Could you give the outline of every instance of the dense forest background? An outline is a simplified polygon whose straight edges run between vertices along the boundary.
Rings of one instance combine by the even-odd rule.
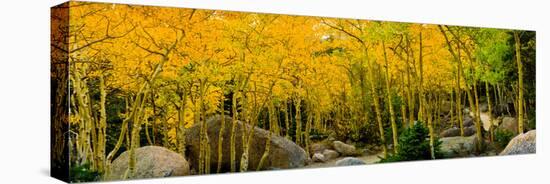
[[[273,169],[279,152],[273,140],[284,139],[304,150],[306,157],[315,161],[318,146],[329,144],[343,156],[334,140],[361,151],[349,155],[374,155],[384,162],[457,157],[445,154],[446,137],[473,138],[475,156],[492,155],[503,150],[514,135],[536,129],[535,53],[536,33],[528,31],[344,19],[171,8],[75,2],[57,8],[69,8],[69,24],[56,24],[52,20],[52,27],[63,27],[68,59],[70,108],[68,141],[71,169],[75,181],[109,179],[115,172],[114,160],[128,151],[125,173],[115,179],[136,178],[139,149],[145,146],[160,146],[179,154],[188,160],[193,174]],[[256,129],[269,132],[260,139]],[[53,42],[52,49],[62,49]],[[262,140],[260,149],[256,141]],[[305,161],[304,167],[313,161]]]

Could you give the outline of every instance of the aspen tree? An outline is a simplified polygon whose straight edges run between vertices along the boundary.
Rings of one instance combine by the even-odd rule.
[[[456,107],[458,119],[458,123],[460,128],[460,136],[464,136],[463,118],[461,100],[462,100],[460,87],[461,85],[462,65],[461,59],[460,56],[460,49],[457,49],[458,53],[458,56],[455,52],[452,46],[451,42],[442,26],[438,26],[438,27],[440,31],[443,35],[447,44],[447,47],[452,56],[457,63],[457,77],[456,82],[457,80],[456,88],[457,100]]]
[[[390,84],[390,79],[391,77],[389,72],[389,68],[388,59],[386,53],[385,43],[386,42],[382,41],[382,46],[384,57],[386,68],[386,87],[387,103],[386,101],[390,114],[390,121],[392,130],[392,134],[394,151],[396,154],[398,151],[398,143],[397,126],[395,120],[395,114],[393,108],[391,95]]]
[[[224,100],[225,102],[225,97],[223,93],[223,88],[221,91],[220,108],[221,122],[218,139],[218,158],[217,173],[219,173],[221,172],[223,155],[223,140],[225,129],[225,111],[224,107],[225,105]]]
[[[98,139],[97,137],[98,145],[96,150],[97,160],[97,167],[99,172],[103,172],[104,171],[106,155],[105,156],[106,139],[107,141],[106,135],[107,129],[106,131],[107,125],[107,116],[105,104],[106,104],[106,97],[107,93],[105,88],[105,84],[104,75],[100,74],[99,78],[100,100],[100,112],[99,123],[97,128],[98,130]]]
[[[519,105],[517,106],[518,112],[518,134],[522,134],[524,131],[524,111],[522,103],[523,104],[524,104],[523,93],[524,86],[523,85],[523,67],[521,55],[521,43],[520,36],[517,30],[513,32],[515,43],[515,55],[517,65],[518,81],[518,96],[517,100]]]
[[[419,95],[418,93],[419,101],[419,106],[418,119],[423,122],[425,122],[424,119],[425,104],[423,82],[423,55],[422,36],[422,31],[420,31],[419,34],[419,68],[420,78],[418,87],[419,89]]]
[[[408,125],[407,120],[406,108],[405,101],[404,102],[406,96],[404,88],[405,88],[404,82],[404,78],[402,72],[400,75],[401,87],[400,86],[401,103],[401,109],[402,123],[403,127],[406,127]]]
[[[430,151],[431,159],[435,159],[435,147],[434,149],[435,139],[433,123],[433,105],[430,103],[433,103],[433,99],[431,95],[428,95],[428,101],[426,107],[427,117],[427,124],[429,132],[429,139]]]
[[[180,103],[178,111],[178,124],[177,128],[178,146],[178,151],[181,155],[185,157],[186,147],[185,149],[186,144],[185,135],[185,115],[186,111],[185,110],[187,106],[187,92],[182,86],[179,91],[180,95]]]
[[[488,115],[490,126],[490,133],[489,131],[490,136],[490,140],[493,141],[494,131],[493,133],[494,129],[493,121],[492,112],[491,95],[489,91],[489,85],[487,81],[485,81],[485,90],[488,107]]]
[[[386,139],[385,140],[383,125],[382,118],[377,90],[376,91],[375,82],[371,79],[374,79],[374,69],[372,65],[374,65],[373,61],[369,61],[367,65],[369,66],[368,72],[370,77],[371,81],[370,80],[371,93],[375,109],[376,116],[376,120],[378,124],[379,133],[382,146],[383,154],[385,158],[388,156],[387,150]],[[365,59],[370,60],[368,57]]]

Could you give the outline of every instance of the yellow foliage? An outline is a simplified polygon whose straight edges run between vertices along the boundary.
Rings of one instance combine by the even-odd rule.
[[[220,11],[94,3],[71,2],[71,50],[71,62],[91,78],[105,73],[107,86],[112,89],[119,89],[129,96],[135,95],[145,83],[151,83],[150,90],[155,90],[156,106],[166,111],[168,124],[172,127],[176,126],[178,108],[182,99],[181,91],[186,94],[185,123],[188,127],[194,123],[195,105],[202,95],[207,115],[219,113],[221,95],[235,92],[238,86],[248,78],[247,83],[243,88],[249,104],[239,104],[249,108],[256,101],[274,100],[278,102],[286,102],[296,98],[308,99],[321,113],[328,114],[335,110],[334,104],[339,101],[342,95],[357,98],[358,78],[366,78],[366,81],[375,82],[386,77],[371,79],[367,77],[366,72],[380,72],[389,69],[391,89],[400,88],[400,77],[408,67],[412,70],[411,77],[416,81],[422,69],[423,89],[427,91],[449,90],[453,87],[456,67],[446,47],[446,42],[436,25],[415,24],[268,14],[260,14]],[[422,35],[423,67],[418,66],[420,35]],[[475,49],[475,42],[465,35],[461,36],[469,49]],[[158,79],[153,81],[150,77],[164,60]],[[150,103],[145,112],[148,116],[154,116]],[[368,64],[378,65],[372,71],[367,71]],[[175,139],[175,129],[171,128],[170,137]],[[418,88],[418,84],[413,82],[411,87]],[[409,47],[408,53],[404,53],[404,47]],[[464,62],[465,68],[471,64]]]

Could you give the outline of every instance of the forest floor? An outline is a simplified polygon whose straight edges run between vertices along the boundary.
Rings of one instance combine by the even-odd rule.
[[[315,162],[308,165],[303,168],[315,168],[332,167],[336,166],[336,161],[337,161],[344,158],[345,157],[339,157],[334,159],[326,161],[327,162]],[[367,155],[361,155],[363,156],[354,157],[363,160],[367,165],[370,164],[378,163],[383,155],[381,151],[380,153]],[[487,131],[489,130],[491,124],[488,113],[484,112],[480,112],[480,119],[482,123],[484,129]],[[472,113],[469,114],[473,117],[475,115]]]
[[[332,167],[336,166],[336,161],[337,161],[346,157],[340,157],[324,162],[315,162],[308,165],[303,168],[315,168]],[[367,165],[377,163],[383,155],[383,154],[381,151],[380,153],[369,155],[364,155],[356,157],[354,157],[364,161]]]

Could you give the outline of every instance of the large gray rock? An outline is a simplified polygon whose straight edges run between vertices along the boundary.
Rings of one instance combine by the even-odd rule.
[[[334,140],[333,145],[336,151],[340,153],[341,155],[346,156],[352,156],[357,155],[359,154],[355,146],[346,144],[340,141],[335,141]]]
[[[106,180],[136,179],[165,177],[172,176],[184,176],[190,174],[189,164],[183,156],[166,148],[157,146],[145,146],[135,150],[136,161],[135,170],[135,175],[131,176],[129,173],[127,178],[123,178],[128,169],[129,155],[129,150],[123,153],[113,161],[110,174],[107,175]]]
[[[443,156],[447,158],[460,157],[464,157],[471,156],[477,153],[478,153],[477,146],[478,142],[477,141],[476,135],[471,135],[473,136],[465,137],[459,137],[461,136],[453,137],[448,137],[442,138],[439,140],[443,143],[441,143],[441,149],[440,149],[443,154]]]
[[[443,131],[443,132],[440,133],[440,137],[451,137],[460,136],[460,128],[454,127]],[[464,127],[464,136],[470,136],[475,134],[476,133],[476,129],[475,126]]]
[[[323,154],[326,159],[329,160],[339,157],[341,155],[336,151],[328,149],[327,149],[325,150],[324,150],[322,154]]]
[[[336,161],[335,165],[338,166],[345,166],[358,165],[362,165],[367,164],[364,161],[354,157],[346,157],[337,161]]]
[[[536,130],[532,130],[530,131],[519,135],[515,137],[510,141],[506,147],[499,155],[506,155],[523,154],[536,153]]]
[[[501,124],[499,125],[497,129],[500,130],[504,130],[512,133],[517,134],[518,130],[517,121],[517,119],[512,117],[504,117],[502,120]]]
[[[259,170],[266,170],[276,168],[281,169],[303,167],[309,159],[305,151],[293,142],[280,136],[272,135],[269,155]],[[256,170],[265,151],[266,142],[269,136],[269,132],[254,126],[250,143],[248,165],[248,170]],[[211,168],[217,168],[218,160],[218,138],[221,127],[221,115],[217,115],[210,118],[206,121],[208,137],[210,141],[211,159]],[[199,150],[199,135],[201,122],[190,127],[186,132],[187,156],[190,161],[191,168],[195,170],[198,166]],[[223,133],[222,156],[222,172],[226,172],[230,171],[230,142],[232,118],[226,115],[225,120],[225,128]],[[241,156],[243,152],[242,145],[243,125],[247,127],[246,130],[250,129],[250,125],[245,124],[238,120],[236,123],[235,141],[236,163],[238,170]]]

